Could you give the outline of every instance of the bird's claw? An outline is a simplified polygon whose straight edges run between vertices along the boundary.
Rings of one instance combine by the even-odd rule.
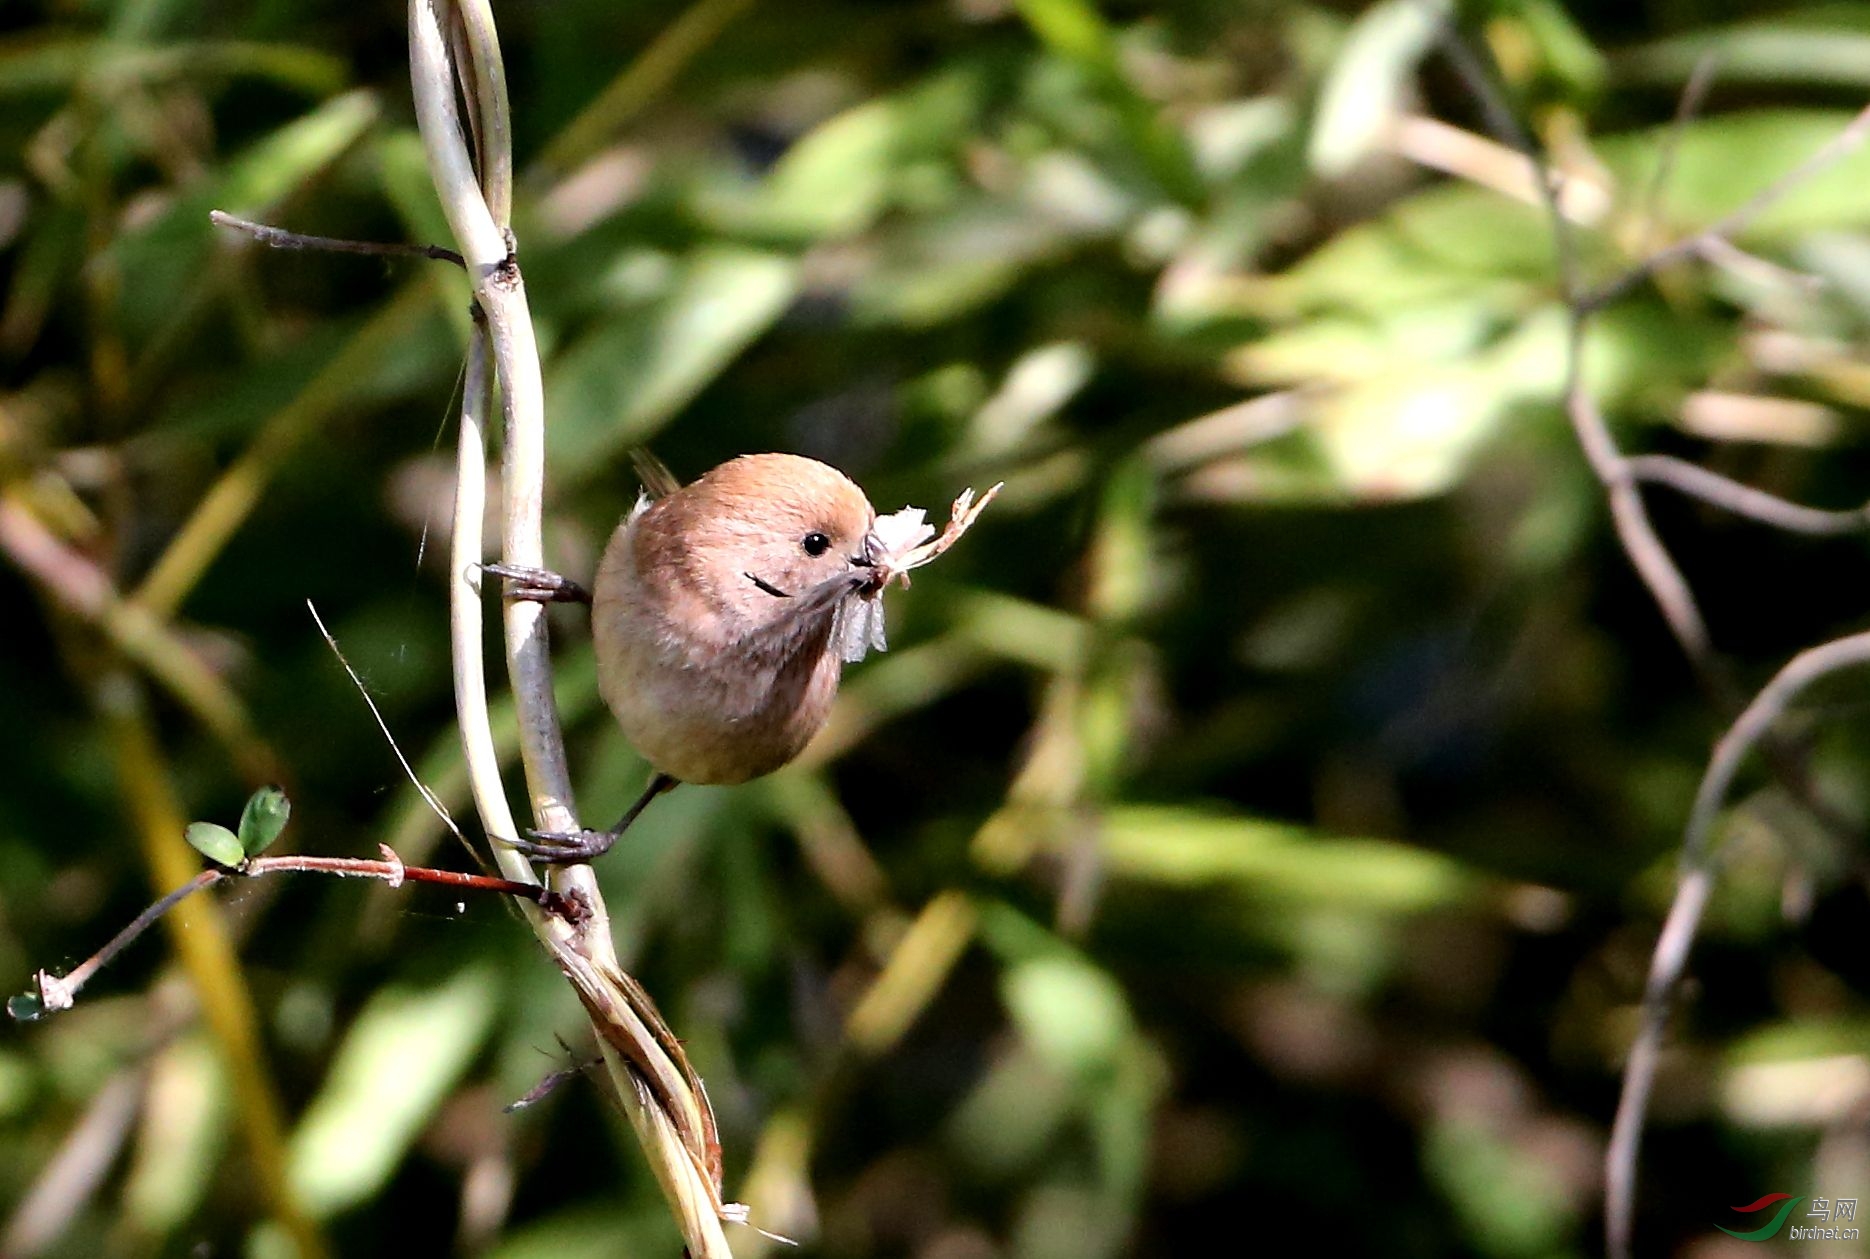
[[[592,596],[584,587],[575,581],[549,569],[529,566],[489,563],[481,566],[483,572],[501,578],[505,583],[503,594],[506,599],[544,603],[565,602],[591,604]]]
[[[586,829],[572,832],[551,832],[527,831],[526,838],[507,841],[510,847],[531,859],[546,864],[573,864],[589,862],[604,854],[614,845],[618,836],[615,832]]]

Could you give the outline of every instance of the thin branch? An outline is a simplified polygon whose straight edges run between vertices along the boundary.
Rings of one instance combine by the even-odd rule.
[[[1450,18],[1437,12],[1438,42],[1445,57],[1469,91],[1472,100],[1481,110],[1483,122],[1492,134],[1531,161],[1536,176],[1545,170],[1545,164],[1539,155],[1540,149],[1508,103],[1504,89],[1496,82],[1491,70],[1475,52]]]
[[[162,923],[192,987],[202,1019],[228,1071],[230,1098],[248,1153],[248,1170],[264,1201],[302,1259],[319,1259],[332,1253],[318,1225],[297,1198],[289,1172],[284,1108],[266,1060],[253,999],[225,915],[211,899],[173,914]],[[119,666],[110,666],[94,680],[91,695],[108,733],[123,797],[153,885],[159,889],[181,885],[200,872],[200,857],[183,841],[188,819],[179,799],[174,775],[136,677]]]
[[[1584,313],[1594,313],[1617,301],[1651,276],[1675,263],[1702,252],[1710,241],[1726,241],[1744,231],[1785,197],[1845,157],[1870,136],[1870,106],[1866,107],[1815,153],[1733,211],[1705,229],[1660,248],[1609,281],[1578,298]]]
[[[1870,130],[1870,109],[1866,109],[1817,153],[1710,228],[1657,251],[1594,290],[1583,287],[1573,230],[1560,205],[1561,180],[1514,114],[1485,64],[1449,22],[1442,25],[1442,46],[1497,134],[1518,148],[1535,171],[1553,233],[1558,286],[1569,316],[1563,403],[1581,450],[1604,489],[1619,540],[1709,695],[1725,710],[1739,707],[1733,680],[1715,651],[1694,593],[1653,526],[1639,492],[1643,479],[1658,480],[1757,518],[1769,516],[1818,524],[1801,509],[1709,474],[1681,475],[1679,461],[1638,461],[1625,455],[1584,384],[1586,337],[1591,316],[1675,260],[1712,251],[1790,192],[1854,148]],[[1684,855],[1684,873],[1657,949],[1643,1008],[1643,1021],[1625,1073],[1625,1093],[1605,1165],[1607,1192],[1606,1236],[1611,1259],[1628,1259],[1633,1219],[1638,1137],[1671,993],[1712,889],[1713,871],[1701,850],[1712,807],[1698,800]],[[1732,774],[1722,755],[1735,760],[1756,744],[1786,788],[1831,830],[1849,832],[1844,820],[1817,794],[1797,750],[1770,731],[1778,680],[1742,712],[1709,767],[1709,775]],[[1844,639],[1802,654],[1780,677],[1801,678],[1812,661],[1851,656],[1853,639]],[[1691,111],[1686,100],[1677,116]]]
[[[1645,585],[1705,689],[1719,701],[1731,704],[1731,683],[1722,664],[1715,658],[1708,629],[1691,587],[1654,528],[1629,469],[1629,462],[1584,384],[1583,361],[1589,317],[1576,305],[1571,307],[1563,403],[1578,442],[1606,494],[1614,527],[1623,550]]]
[[[1870,528],[1870,505],[1848,510],[1822,510],[1796,504],[1672,456],[1645,455],[1627,457],[1627,469],[1634,479],[1671,488],[1723,510],[1789,532],[1819,536],[1849,535]]]
[[[1549,168],[1541,151],[1505,103],[1504,95],[1487,68],[1451,24],[1444,23],[1442,44],[1457,71],[1481,105],[1490,125],[1517,148],[1533,168],[1551,226],[1559,287],[1569,315],[1563,392],[1564,408],[1582,452],[1606,492],[1619,541],[1703,682],[1719,694],[1727,690],[1724,678],[1712,655],[1710,636],[1691,589],[1653,527],[1614,435],[1585,387],[1583,366],[1590,309],[1585,305],[1573,230],[1561,202],[1562,176]]]
[[[419,882],[517,897],[561,917],[576,921],[580,911],[578,905],[535,883],[404,864],[385,846],[383,860],[291,854],[252,858],[237,867],[209,867],[151,904],[100,949],[62,977],[39,971],[35,981],[45,1014],[70,1008],[78,992],[103,968],[189,896],[229,880],[278,873],[317,873],[382,880],[393,887]]]
[[[1724,238],[1712,237],[1702,241],[1696,251],[1697,255],[1710,265],[1722,269],[1743,280],[1757,285],[1782,287],[1801,294],[1815,294],[1827,288],[1827,281],[1821,276],[1794,270],[1742,250]]]
[[[464,267],[465,263],[459,252],[440,246],[401,242],[368,242],[299,233],[237,217],[215,209],[208,215],[212,224],[247,234],[268,247],[277,249],[328,252],[371,256],[418,257],[448,262]]]
[[[1690,585],[1659,536],[1631,482],[1622,480],[1610,488],[1609,506],[1619,541],[1671,629],[1672,634],[1690,658],[1704,682],[1717,696],[1726,693],[1730,686],[1725,666],[1714,656],[1710,632]],[[1575,418],[1584,407],[1580,403],[1570,408]]]
[[[44,971],[39,972],[36,983],[45,1012],[50,1013],[69,1008],[76,994],[96,972],[111,962],[127,947],[183,900],[194,893],[219,882],[226,877],[226,871],[216,868],[205,870],[151,904],[93,955],[62,977],[51,977]]]
[[[237,871],[247,877],[279,872],[329,873],[337,876],[379,879],[394,887],[406,882],[418,882],[466,890],[490,892],[520,898],[566,918],[576,919],[578,912],[570,902],[535,883],[452,870],[406,865],[385,847],[383,859],[283,855],[252,858]]]
[[[1700,112],[1712,83],[1719,59],[1714,50],[1708,50],[1697,60],[1685,84],[1669,127],[1662,140],[1656,164],[1641,201],[1641,230],[1637,238],[1646,252],[1661,244],[1656,238],[1663,225],[1663,201],[1688,124]]]
[[[1481,58],[1450,22],[1441,24],[1441,47],[1497,135],[1520,151],[1532,167],[1545,204],[1553,236],[1558,288],[1569,315],[1563,403],[1578,443],[1606,493],[1619,542],[1654,599],[1705,690],[1726,709],[1737,709],[1740,698],[1723,662],[1714,653],[1708,627],[1688,583],[1655,530],[1638,491],[1636,474],[1584,384],[1584,359],[1590,318],[1613,296],[1626,292],[1657,267],[1653,255],[1594,291],[1586,288],[1580,275],[1574,230],[1561,205],[1562,176],[1549,168],[1543,152],[1506,103],[1506,96]],[[1793,171],[1706,232],[1669,246],[1663,253],[1696,251],[1709,238],[1736,231],[1855,145],[1870,128],[1870,109],[1864,110],[1842,134]],[[1790,749],[1768,745],[1768,754],[1793,793],[1823,819],[1833,815],[1813,794]]]
[[[503,1113],[511,1114],[530,1107],[543,1100],[563,1084],[601,1065],[602,1057],[581,1061],[574,1061],[570,1067],[550,1072],[523,1095],[503,1107]],[[568,1058],[574,1056],[574,1051],[563,1037],[558,1037],[560,1048]]]
[[[1608,1250],[1613,1257],[1631,1255],[1636,1173],[1642,1130],[1674,992],[1679,982],[1714,885],[1716,869],[1713,827],[1739,768],[1802,691],[1829,674],[1870,663],[1870,631],[1837,639],[1797,654],[1754,698],[1718,741],[1700,783],[1684,833],[1681,878],[1654,952],[1642,1004],[1642,1018],[1632,1043],[1606,1158],[1606,1219]]]

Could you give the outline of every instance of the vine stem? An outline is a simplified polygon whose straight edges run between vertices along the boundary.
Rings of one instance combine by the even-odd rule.
[[[458,714],[474,798],[488,834],[512,834],[486,704],[479,586],[484,544],[478,524],[485,507],[485,430],[493,385],[498,387],[502,418],[502,562],[543,568],[544,398],[538,350],[509,219],[511,199],[510,117],[499,46],[488,0],[410,0],[409,13],[411,80],[419,128],[432,179],[462,256],[478,310],[465,384],[452,550],[451,613]],[[746,1213],[722,1201],[719,1141],[701,1083],[648,996],[618,965],[603,900],[588,864],[554,869],[553,887],[586,910],[578,922],[531,910],[528,920],[587,1010],[611,1082],[695,1259],[732,1259],[721,1225]],[[533,602],[508,601],[503,615],[508,673],[518,718],[521,754],[534,825],[542,831],[576,831],[578,823],[553,686],[544,607]],[[533,884],[538,879],[519,852],[496,845],[495,859],[509,879]]]

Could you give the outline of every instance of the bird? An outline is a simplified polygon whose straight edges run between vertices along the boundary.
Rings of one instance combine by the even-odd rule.
[[[550,570],[492,564],[483,569],[505,580],[507,598],[588,603],[601,695],[629,741],[651,766],[649,784],[616,825],[606,830],[537,833],[509,843],[530,857],[551,864],[589,861],[609,850],[652,801],[681,783],[731,785],[759,778],[791,762],[826,722],[844,665],[883,645],[880,593],[891,572],[871,501],[849,477],[824,462],[794,454],[766,453],[737,456],[685,486],[644,451],[635,456],[644,491],[609,537],[590,591]]]

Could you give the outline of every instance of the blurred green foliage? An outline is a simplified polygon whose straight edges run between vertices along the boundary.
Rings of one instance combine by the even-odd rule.
[[[1008,490],[963,544],[891,601],[893,650],[852,669],[830,730],[802,765],[746,788],[675,792],[600,867],[621,950],[685,1041],[722,1117],[730,1192],[814,1255],[1061,1259],[1243,1246],[1290,1227],[1346,1253],[1534,1257],[1596,1252],[1603,1138],[1689,795],[1724,714],[1701,694],[1624,559],[1557,405],[1566,343],[1549,227],[1479,105],[1435,53],[1430,0],[1091,5],[1088,0],[698,0],[694,3],[498,4],[515,110],[520,252],[547,362],[554,557],[582,576],[635,490],[624,453],[644,441],[686,476],[742,451],[791,448],[843,466],[885,511],[1004,479]],[[440,265],[265,252],[207,225],[211,207],[332,236],[443,241],[411,117],[397,5],[21,0],[0,25],[0,618],[10,719],[0,723],[0,976],[68,968],[191,868],[182,822],[230,818],[270,778],[292,792],[294,850],[456,862],[304,609],[315,602],[426,780],[467,815],[452,723],[441,568],[466,289]],[[334,1254],[675,1255],[679,1244],[625,1126],[586,1081],[510,1116],[499,1108],[582,1055],[576,1000],[498,905],[302,876],[237,887],[163,937],[149,936],[66,1013],[0,1039],[0,1190],[6,1255],[279,1255],[316,1230]],[[1725,872],[1664,1073],[1641,1183],[1642,1252],[1700,1254],[1734,1205],[1767,1194],[1870,1197],[1864,860],[1757,770],[1725,823]],[[1597,280],[1734,209],[1840,132],[1870,79],[1870,7],[1485,0],[1458,17],[1500,67],[1509,101],[1564,166],[1585,276]],[[1870,402],[1870,151],[1856,151],[1748,226],[1734,255],[1672,267],[1594,322],[1586,378],[1623,439],[1821,506],[1861,500]],[[1862,619],[1863,543],[1794,539],[1656,494],[1654,512],[1743,679]],[[645,773],[597,703],[583,624],[556,620],[563,702],[587,817],[614,816]],[[1838,680],[1802,709],[1797,736],[1848,834],[1864,820],[1862,689]],[[1685,83],[1713,55],[1713,89],[1692,118],[1670,126]],[[240,968],[200,960],[223,920],[242,944]]]

